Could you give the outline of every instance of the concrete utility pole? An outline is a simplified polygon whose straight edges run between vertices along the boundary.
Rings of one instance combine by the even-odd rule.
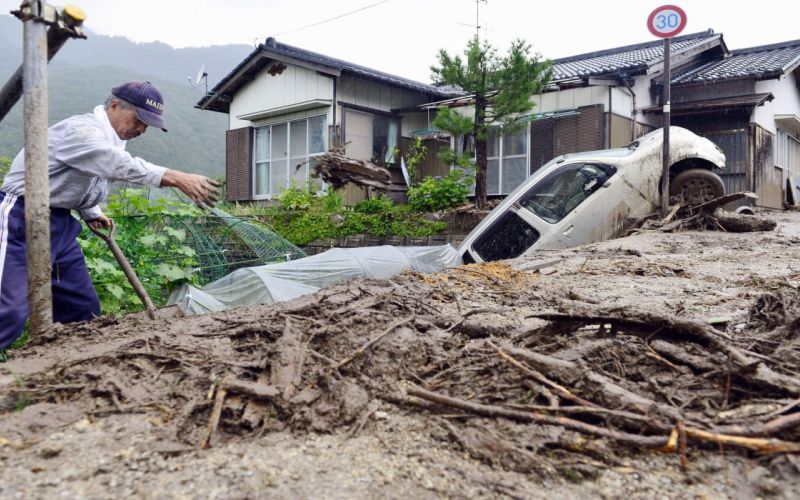
[[[27,280],[30,326],[31,334],[40,332],[52,325],[52,312],[50,224],[48,162],[48,86],[47,67],[48,61],[70,36],[86,38],[79,29],[85,17],[82,10],[72,5],[59,9],[37,0],[23,1],[19,10],[11,12],[23,21],[23,63],[21,68],[23,101],[25,153],[25,209],[27,253]],[[3,88],[0,98],[0,120],[19,98],[19,70]],[[48,55],[48,40],[55,44]]]
[[[29,3],[32,17],[24,22],[23,69],[25,162],[25,207],[29,313],[31,334],[41,332],[52,324],[52,308],[49,191],[47,152],[48,142],[48,125],[47,26],[41,19],[41,3],[34,1]]]

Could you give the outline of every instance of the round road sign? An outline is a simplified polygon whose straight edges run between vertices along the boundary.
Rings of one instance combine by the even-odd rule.
[[[673,5],[665,5],[659,7],[652,11],[648,18],[647,23],[648,28],[652,34],[658,37],[665,38],[673,37],[682,31],[686,24],[687,18],[685,12],[680,7]]]

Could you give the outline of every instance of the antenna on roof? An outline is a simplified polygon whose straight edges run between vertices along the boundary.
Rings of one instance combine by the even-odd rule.
[[[461,22],[457,22],[457,24],[464,26],[475,28],[476,32],[476,36],[478,39],[482,27],[486,32],[495,31],[488,29],[488,23],[482,26],[480,23],[479,7],[481,2],[487,4],[489,0],[475,0],[476,6],[476,17],[475,24],[469,24]]]
[[[207,78],[208,74],[205,70],[205,65],[202,63],[194,79],[191,76],[187,77],[189,81],[190,85],[196,88],[200,85],[201,81],[205,81],[205,91],[207,95],[208,89]]]

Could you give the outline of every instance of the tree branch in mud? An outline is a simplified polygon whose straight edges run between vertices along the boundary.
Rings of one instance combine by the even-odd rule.
[[[750,352],[743,351],[732,345],[730,337],[701,321],[628,308],[594,308],[584,307],[579,309],[574,308],[564,313],[543,313],[530,316],[550,321],[573,323],[577,321],[587,324],[608,324],[620,331],[643,338],[648,341],[658,339],[673,342],[687,341],[705,347],[710,347],[728,356],[740,368],[737,375],[750,379],[755,386],[762,385],[796,396],[800,393],[800,378],[778,372],[765,365],[762,357]]]

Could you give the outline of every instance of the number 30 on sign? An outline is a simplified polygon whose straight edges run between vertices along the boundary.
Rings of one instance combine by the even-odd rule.
[[[649,16],[647,22],[648,28],[652,34],[658,37],[665,38],[673,37],[682,31],[685,27],[687,18],[685,12],[680,7],[673,5],[664,5],[653,10]]]

